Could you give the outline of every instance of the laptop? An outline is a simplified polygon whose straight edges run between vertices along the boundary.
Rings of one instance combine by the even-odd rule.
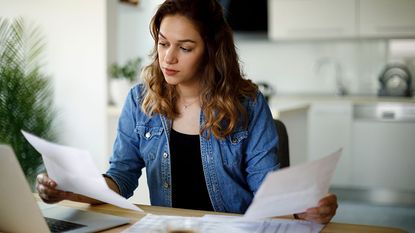
[[[43,203],[37,202],[27,182],[23,172],[13,151],[9,145],[0,145],[0,232],[14,232],[18,233],[33,232],[39,233],[54,232],[67,232],[74,233],[99,231],[122,225],[130,222],[129,218],[124,218],[116,216],[86,211],[76,209],[57,205],[50,205]]]

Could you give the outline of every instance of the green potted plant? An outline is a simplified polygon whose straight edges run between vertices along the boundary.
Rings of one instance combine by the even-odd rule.
[[[110,88],[111,97],[112,103],[118,106],[122,105],[130,89],[134,84],[136,82],[138,73],[140,69],[141,63],[141,58],[135,58],[127,61],[124,65],[120,65],[116,63],[111,64],[109,68],[109,73],[111,77]]]
[[[22,129],[33,133],[41,137],[51,140],[55,140],[55,133],[53,129],[55,112],[52,107],[52,95],[49,77],[42,73],[39,59],[43,49],[44,44],[37,28],[32,29],[25,26],[24,21],[20,18],[10,21],[0,17],[0,144],[6,144],[11,145],[29,182],[33,186],[37,173],[44,169],[42,159],[39,153],[32,148],[29,143],[25,140],[21,132]]]

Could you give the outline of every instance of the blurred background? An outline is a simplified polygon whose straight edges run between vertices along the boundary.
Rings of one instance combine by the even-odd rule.
[[[279,118],[286,124],[289,136],[291,166],[319,158],[343,147],[343,154],[333,180],[332,191],[339,195],[340,205],[335,221],[342,222],[393,226],[415,232],[415,138],[415,80],[415,0],[270,0],[266,1],[222,0],[228,21],[232,26],[242,66],[247,78],[259,84],[261,89],[269,98],[269,105],[275,118]],[[115,135],[117,119],[127,90],[138,81],[139,70],[150,61],[149,57],[153,44],[149,31],[149,22],[161,0],[120,1],[114,0],[54,0],[27,1],[23,0],[0,0],[0,17],[10,19],[21,17],[29,24],[39,27],[45,42],[42,71],[50,76],[57,121],[55,128],[60,143],[90,151],[99,169],[104,172],[107,167]],[[142,185],[132,200],[142,203],[149,203],[147,187]],[[114,71],[114,64],[119,69],[119,73]],[[141,185],[146,182],[144,176]]]

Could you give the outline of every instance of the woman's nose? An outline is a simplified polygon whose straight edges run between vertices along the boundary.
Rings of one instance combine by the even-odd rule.
[[[169,64],[173,64],[177,62],[177,59],[176,54],[173,48],[171,48],[167,50],[164,58],[165,62]]]

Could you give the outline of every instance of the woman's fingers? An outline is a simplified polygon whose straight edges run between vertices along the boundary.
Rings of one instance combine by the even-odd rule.
[[[44,202],[49,203],[55,203],[63,200],[67,198],[70,193],[55,189],[57,185],[56,182],[49,178],[46,173],[42,173],[37,176],[36,181],[37,181],[36,188],[39,194],[39,196]]]
[[[41,185],[50,187],[51,188],[55,188],[57,186],[56,182],[55,182],[51,179],[50,179],[46,173],[42,173],[38,175],[36,179],[37,183],[37,185]]]
[[[329,194],[320,200],[317,207],[310,208],[306,210],[306,212],[298,214],[297,213],[298,218],[325,224],[329,222],[334,216],[338,207],[337,198],[334,194]]]
[[[318,206],[330,205],[334,205],[335,203],[337,206],[337,196],[331,193],[329,193],[319,201]]]

